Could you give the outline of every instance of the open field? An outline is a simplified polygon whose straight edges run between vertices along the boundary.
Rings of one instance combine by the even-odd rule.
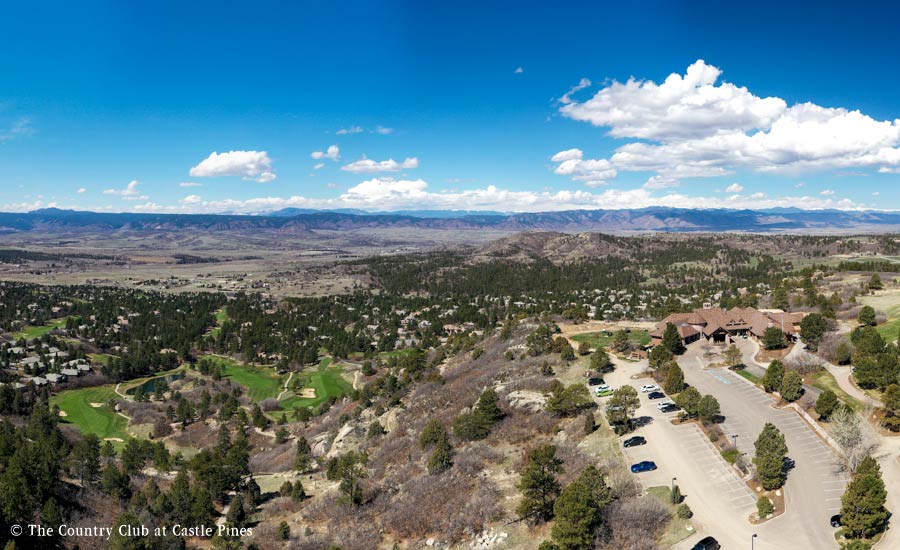
[[[602,332],[594,332],[592,333],[577,334],[571,337],[575,341],[579,343],[586,342],[593,348],[606,347],[612,343],[613,339],[612,335],[606,335]],[[648,330],[632,330],[628,335],[629,342],[643,346],[648,345],[651,340]]]
[[[26,339],[33,339],[40,338],[54,330],[64,327],[68,318],[64,316],[64,318],[54,320],[47,324],[42,326],[30,326],[21,331],[18,332],[13,335],[15,339],[25,338]]]
[[[68,390],[52,396],[50,400],[51,407],[56,404],[65,414],[61,422],[74,424],[83,433],[92,433],[102,439],[111,438],[125,439],[127,437],[126,428],[128,422],[126,418],[118,414],[109,407],[108,403],[110,399],[118,398],[113,385],[105,385],[96,387]],[[91,404],[102,404],[97,407]]]
[[[342,376],[343,369],[339,366],[331,366],[332,361],[330,357],[324,357],[315,370],[308,370],[295,374],[291,384],[293,387],[297,379],[295,388],[311,388],[315,390],[315,398],[293,395],[281,400],[281,409],[295,409],[305,407],[316,407],[331,396],[339,398],[350,392],[352,387]]]

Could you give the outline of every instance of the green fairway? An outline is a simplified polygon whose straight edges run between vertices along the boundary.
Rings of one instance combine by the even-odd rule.
[[[898,334],[900,334],[900,307],[893,307],[888,312],[888,321],[877,326],[877,329],[879,333],[886,342],[895,342],[898,338]]]
[[[585,333],[572,336],[573,340],[579,343],[586,342],[593,348],[596,349],[599,347],[607,347],[613,342],[614,336],[608,336],[601,332],[595,332],[591,333]],[[627,335],[630,343],[645,346],[649,344],[651,339],[648,331],[643,330],[639,331],[633,330]]]
[[[221,325],[229,319],[227,310],[224,306],[223,308],[217,311],[215,315],[217,326],[211,329],[210,335],[217,338],[221,330]]]
[[[222,366],[224,376],[246,388],[246,395],[254,402],[258,402],[268,398],[275,398],[281,392],[284,378],[273,369],[269,367],[260,367],[238,362],[232,359],[216,356],[207,356],[206,358]]]
[[[110,399],[118,398],[113,385],[106,385],[96,387],[67,390],[52,396],[49,404],[58,406],[66,415],[61,418],[61,422],[74,424],[83,433],[92,433],[102,439],[109,438],[126,439],[127,419],[117,413],[109,407],[108,403]],[[91,404],[103,404],[97,407]]]
[[[17,339],[24,338],[29,340],[33,339],[40,338],[54,330],[65,327],[68,317],[57,319],[52,321],[46,325],[40,326],[30,326],[21,331],[14,334],[14,338]]]
[[[329,357],[324,357],[315,370],[309,370],[294,374],[294,377],[291,382],[291,386],[298,388],[314,388],[316,397],[303,397],[295,394],[281,400],[281,409],[295,409],[303,407],[315,407],[325,401],[329,396],[342,397],[352,390],[352,386],[341,376],[343,368],[330,366],[333,360]]]
[[[826,370],[822,370],[812,375],[812,385],[817,388],[823,390],[831,390],[840,400],[849,405],[856,411],[862,411],[863,407],[861,402],[848,394],[839,386],[837,381],[831,373]]]

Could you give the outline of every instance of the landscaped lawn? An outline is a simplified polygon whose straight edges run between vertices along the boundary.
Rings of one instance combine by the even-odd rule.
[[[68,317],[54,320],[46,325],[40,326],[30,326],[21,331],[16,333],[12,336],[16,339],[24,338],[29,340],[33,339],[40,338],[54,330],[65,327]]]
[[[572,336],[573,340],[579,343],[583,342],[587,342],[592,348],[596,349],[599,347],[607,347],[613,342],[614,336],[608,336],[601,332],[579,334]],[[643,346],[648,345],[651,340],[648,330],[632,330],[628,335],[629,342]]]
[[[822,390],[830,390],[842,401],[851,406],[854,410],[861,411],[863,407],[860,401],[846,393],[843,389],[841,389],[833,375],[825,369],[811,375],[812,386]]]
[[[232,359],[216,356],[205,356],[210,360],[219,364],[223,367],[223,374],[246,389],[246,395],[254,402],[258,402],[268,398],[275,398],[282,391],[283,377],[270,367],[261,367],[238,362]]]
[[[313,388],[316,394],[315,398],[305,398],[295,394],[281,400],[281,409],[295,409],[303,407],[315,407],[325,401],[329,396],[342,397],[351,391],[352,387],[342,376],[342,367],[331,367],[332,360],[330,357],[324,357],[315,370],[308,370],[295,374],[290,386],[294,386],[294,380],[298,380],[297,388]]]
[[[761,382],[761,378],[757,376],[743,368],[738,369],[734,369],[736,373],[746,379],[755,384],[759,384]]]
[[[60,419],[64,423],[72,423],[83,433],[93,433],[102,439],[107,438],[114,438],[127,439],[126,428],[128,422],[126,418],[116,413],[108,404],[110,399],[120,398],[114,390],[114,384],[94,387],[66,390],[50,397],[51,406],[56,405],[67,414]],[[91,403],[102,403],[100,407],[93,407]]]

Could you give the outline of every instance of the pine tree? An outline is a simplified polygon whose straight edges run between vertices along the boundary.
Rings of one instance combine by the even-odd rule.
[[[839,403],[837,397],[833,391],[829,390],[825,390],[818,397],[815,404],[815,409],[820,418],[827,419],[835,410]]]
[[[802,379],[799,373],[793,369],[788,369],[784,374],[781,385],[780,390],[781,395],[786,401],[791,402],[798,400],[801,396],[803,391],[802,384]]]
[[[765,391],[770,393],[780,389],[784,376],[784,365],[777,359],[771,362],[761,380],[761,383]]]
[[[841,523],[847,537],[852,538],[871,537],[884,530],[888,513],[885,507],[887,493],[877,465],[873,467],[859,468],[847,486],[842,497],[841,518]]]
[[[560,550],[590,550],[594,548],[595,533],[602,523],[604,511],[614,498],[612,491],[606,486],[601,473],[594,466],[589,466],[578,479],[562,490],[554,505],[555,522],[551,530],[554,543]]]
[[[546,521],[552,518],[554,502],[559,495],[561,487],[555,476],[563,471],[562,466],[562,461],[556,457],[556,447],[552,445],[547,445],[533,449],[529,454],[526,465],[521,477],[519,488],[522,492],[523,497],[517,509],[519,516],[536,521]]]
[[[682,340],[675,325],[671,323],[667,323],[666,326],[661,343],[662,346],[674,355],[678,355],[684,352],[685,348]]]
[[[680,366],[674,364],[669,368],[664,385],[664,391],[668,394],[676,394],[680,392],[684,389],[684,376]]]
[[[228,512],[226,516],[226,522],[237,528],[243,527],[245,524],[247,519],[244,507],[243,497],[238,493],[231,501]]]
[[[452,465],[452,448],[445,433],[435,444],[434,449],[428,461],[428,470],[430,474],[435,475],[443,472],[449,469]]]
[[[756,465],[758,479],[765,490],[772,490],[780,488],[784,483],[784,460],[787,454],[787,447],[784,436],[772,423],[766,423],[763,430],[755,443],[755,454],[754,461]]]

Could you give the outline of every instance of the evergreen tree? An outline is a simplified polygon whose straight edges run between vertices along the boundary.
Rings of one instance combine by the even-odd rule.
[[[777,359],[771,362],[761,380],[761,383],[765,391],[770,393],[780,389],[782,383],[784,378],[784,365]]]
[[[668,370],[663,389],[668,394],[676,394],[680,392],[684,389],[684,375],[679,365],[673,364]]]
[[[305,473],[311,468],[312,462],[312,450],[307,440],[302,436],[298,436],[296,447],[296,456],[293,469],[299,473]]]
[[[452,447],[445,433],[435,444],[427,465],[429,473],[435,475],[443,472],[449,469],[452,465]]]
[[[822,315],[815,313],[810,313],[801,321],[800,328],[800,338],[807,346],[811,351],[817,351],[823,337],[828,328],[826,320]]]
[[[863,306],[860,310],[858,316],[858,321],[861,326],[876,326],[876,313],[873,307],[869,306]]]
[[[786,338],[784,333],[779,327],[772,326],[765,329],[762,341],[764,348],[768,350],[785,348],[786,344]]]
[[[231,501],[228,512],[226,516],[226,522],[235,527],[240,528],[245,526],[247,519],[246,513],[244,509],[244,503],[241,495],[237,494]]]
[[[842,497],[841,518],[841,524],[848,538],[869,538],[883,531],[885,527],[888,513],[885,507],[887,493],[877,465],[873,468],[870,464],[863,468],[859,468],[847,486]]]
[[[671,354],[676,355],[683,353],[686,349],[675,325],[671,323],[667,323],[663,335],[661,346],[668,350]]]
[[[820,418],[827,420],[839,404],[837,397],[833,391],[829,390],[825,390],[818,397],[815,404],[815,409]]]
[[[689,417],[696,417],[699,413],[699,408],[701,397],[701,395],[697,389],[693,387],[688,387],[679,393],[675,399],[675,403],[684,410]]]
[[[599,347],[591,354],[590,361],[590,368],[598,372],[605,372],[612,364],[609,356],[605,350],[601,347]]]
[[[423,450],[431,447],[441,439],[446,438],[447,434],[446,430],[442,423],[435,419],[431,419],[425,426],[420,434],[419,441],[420,445]]]
[[[556,447],[552,445],[545,445],[534,449],[529,453],[526,465],[519,484],[523,497],[517,509],[518,513],[521,517],[537,521],[547,521],[552,518],[554,502],[559,495],[561,487],[555,476],[563,471],[562,466],[562,461],[556,457]]]
[[[707,424],[716,421],[721,412],[720,405],[717,399],[711,395],[704,395],[700,400],[698,413],[701,420]]]
[[[896,384],[891,384],[886,389],[882,396],[882,400],[885,412],[883,422],[884,427],[894,432],[900,431],[900,387]]]
[[[784,436],[772,423],[766,423],[763,430],[755,443],[755,454],[754,461],[756,465],[758,479],[765,490],[772,490],[780,488],[784,483],[784,460],[787,454],[787,447]]]
[[[551,530],[554,543],[560,550],[593,550],[597,529],[602,525],[604,511],[614,498],[612,491],[606,486],[601,473],[590,465],[575,481],[562,490],[554,505],[555,522]]]
[[[787,369],[784,374],[781,385],[780,391],[781,395],[786,401],[791,402],[795,401],[801,397],[803,391],[802,384],[802,379],[799,373],[793,369]]]

